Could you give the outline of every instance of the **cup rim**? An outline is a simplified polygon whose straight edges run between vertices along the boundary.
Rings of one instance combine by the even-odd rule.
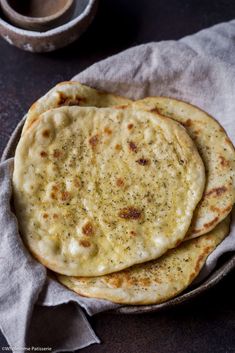
[[[23,15],[19,12],[16,11],[10,4],[8,0],[0,0],[0,4],[2,5],[2,11],[6,13],[7,17],[9,13],[9,18],[11,17],[10,16],[15,18],[17,22],[34,23],[39,24],[43,23],[47,23],[56,19],[58,19],[62,16],[63,16],[66,11],[73,5],[74,1],[75,0],[67,0],[64,6],[61,8],[56,12],[51,15],[42,17],[35,17]]]
[[[41,32],[37,31],[33,31],[19,28],[7,22],[0,17],[0,27],[2,26],[3,27],[10,31],[16,33],[14,34],[20,35],[26,37],[43,38],[47,38],[64,32],[72,28],[86,17],[88,17],[93,7],[98,0],[88,0],[85,8],[84,11],[77,16],[73,19],[66,23],[59,26],[55,28],[50,29],[47,31]]]

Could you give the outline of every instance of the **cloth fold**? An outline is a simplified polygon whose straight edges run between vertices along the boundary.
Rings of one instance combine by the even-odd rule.
[[[227,23],[218,25],[177,41],[165,41],[157,43],[151,43],[135,47],[95,64],[72,79],[96,88],[136,99],[151,95],[157,95],[170,96],[188,101],[202,108],[216,118],[226,130],[235,144],[235,124],[234,120],[235,102],[234,98],[235,90],[235,20]],[[23,348],[32,346],[49,347],[49,351],[65,351],[78,349],[99,341],[89,324],[83,311],[90,315],[118,307],[111,302],[80,297],[74,293],[66,289],[52,278],[48,276],[45,268],[33,259],[24,246],[18,232],[17,221],[11,210],[10,204],[12,188],[11,183],[13,164],[13,159],[8,159],[0,165],[0,217],[1,237],[0,260],[0,326],[7,340],[14,352],[23,353]],[[209,257],[200,275],[200,281],[209,275],[214,268],[219,257],[226,252],[235,250],[235,231],[233,223],[230,235],[225,239]]]

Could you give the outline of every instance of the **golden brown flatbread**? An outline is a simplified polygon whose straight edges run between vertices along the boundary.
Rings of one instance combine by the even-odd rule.
[[[16,149],[13,179],[15,206],[21,232],[26,245],[43,264],[55,271],[66,275],[87,276],[95,276],[117,271],[135,264],[157,258],[183,240],[190,224],[195,208],[203,193],[205,181],[204,165],[193,142],[181,125],[170,119],[140,110],[85,107],[64,107],[47,111],[23,134]]]

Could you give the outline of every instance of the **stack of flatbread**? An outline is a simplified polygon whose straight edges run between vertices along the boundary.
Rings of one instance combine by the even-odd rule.
[[[23,241],[34,257],[54,273],[60,283],[83,296],[106,299],[118,303],[142,305],[163,302],[175,296],[186,288],[198,274],[208,256],[229,232],[229,216],[235,200],[235,153],[234,148],[226,133],[217,121],[201,110],[185,102],[165,97],[151,97],[135,102],[90,88],[77,82],[66,82],[58,85],[38,101],[30,108],[16,152],[13,178],[15,211]]]

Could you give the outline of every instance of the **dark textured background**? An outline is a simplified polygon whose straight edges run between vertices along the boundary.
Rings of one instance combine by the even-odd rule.
[[[39,55],[24,52],[10,46],[0,38],[0,155],[10,135],[17,123],[22,117],[33,101],[42,95],[57,82],[67,80],[93,63],[134,45],[154,41],[179,38],[220,22],[227,21],[235,18],[235,0],[101,0],[100,5],[96,19],[80,40],[66,48],[53,53]],[[91,346],[81,351],[85,353],[212,353],[235,353],[235,297],[234,280],[235,270],[218,285],[207,293],[188,304],[182,305],[177,308],[159,313],[133,316],[101,314],[91,319],[92,326],[102,340],[104,344]],[[6,344],[4,338],[0,336],[0,348]]]

